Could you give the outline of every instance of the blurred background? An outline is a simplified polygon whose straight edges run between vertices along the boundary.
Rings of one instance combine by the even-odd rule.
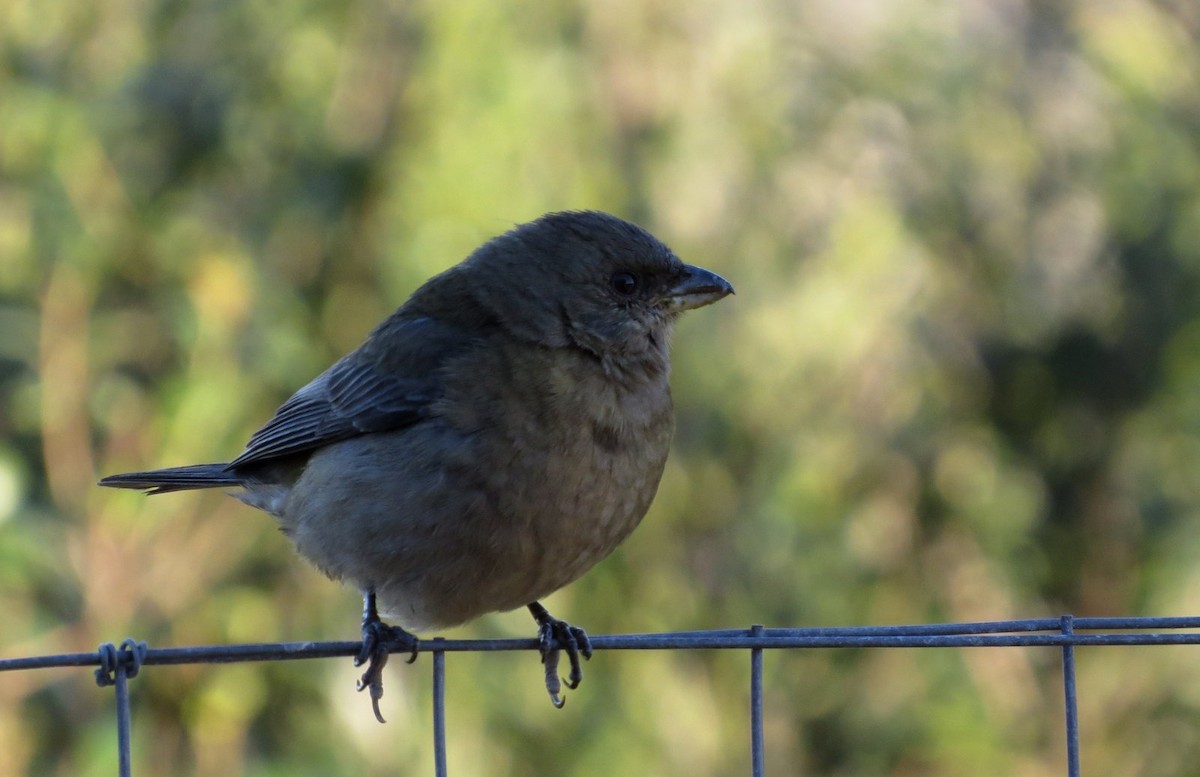
[[[161,646],[357,638],[359,598],[298,561],[269,518],[213,491],[149,498],[94,487],[100,474],[230,458],[283,399],[348,350],[422,281],[486,239],[552,209],[600,208],[644,224],[685,258],[729,277],[739,294],[683,320],[673,348],[679,424],[672,458],[650,517],[615,555],[546,605],[594,634],[709,628],[913,623],[1058,615],[1198,615],[1200,600],[1200,6],[1188,0],[1022,1],[670,0],[566,3],[121,0],[0,0],[0,656],[82,651],[131,635]],[[772,775],[1063,775],[1058,649],[768,652],[766,758]],[[452,775],[729,775],[748,771],[746,653],[599,653],[562,712],[549,705],[533,653],[449,656],[449,764]],[[350,660],[148,668],[133,682],[135,774],[223,775],[431,774],[429,658],[387,669],[386,726],[375,724]],[[1200,654],[1193,648],[1089,648],[1078,653],[1084,769],[1102,775],[1181,775],[1200,759]],[[0,774],[109,775],[117,769],[113,699],[84,669],[0,676]],[[533,636],[527,612],[489,616],[451,636]]]

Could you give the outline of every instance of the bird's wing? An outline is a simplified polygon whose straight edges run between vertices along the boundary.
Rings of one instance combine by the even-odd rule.
[[[394,430],[409,426],[421,420],[442,391],[440,369],[447,359],[479,341],[457,329],[429,317],[392,318],[380,325],[360,348],[344,357],[286,401],[270,421],[252,436],[244,452],[228,465],[231,469],[299,453],[362,434]]]

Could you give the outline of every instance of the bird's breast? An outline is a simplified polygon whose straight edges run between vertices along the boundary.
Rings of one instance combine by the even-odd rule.
[[[576,579],[613,550],[641,522],[656,492],[668,453],[672,431],[671,399],[665,375],[647,375],[644,381],[617,380],[595,360],[573,354],[539,353],[536,358],[510,360],[497,370],[519,378],[497,389],[490,400],[466,411],[481,447],[479,459],[485,492],[498,513],[496,539],[510,548],[514,567],[528,573],[526,589],[519,596],[538,598]]]

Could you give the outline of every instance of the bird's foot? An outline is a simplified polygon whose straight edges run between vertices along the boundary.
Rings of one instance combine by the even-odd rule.
[[[583,677],[580,658],[590,659],[593,652],[589,637],[583,629],[553,617],[541,604],[535,602],[527,606],[539,626],[538,641],[541,658],[545,671],[545,682],[547,691],[555,707],[560,708],[566,703],[560,695],[563,682],[569,690],[577,688]],[[558,672],[560,651],[566,651],[571,668],[568,678],[561,681]]]
[[[374,715],[381,724],[386,722],[380,711],[379,702],[383,695],[382,673],[392,652],[410,651],[409,663],[413,663],[418,656],[419,639],[401,628],[388,625],[382,622],[376,609],[374,592],[368,592],[365,596],[364,616],[362,626],[363,644],[354,661],[356,667],[367,663],[367,668],[357,683],[357,691],[369,688]]]

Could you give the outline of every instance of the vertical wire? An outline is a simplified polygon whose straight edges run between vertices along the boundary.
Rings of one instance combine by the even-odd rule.
[[[751,717],[751,735],[752,773],[754,777],[763,777],[765,773],[765,759],[763,729],[763,648],[751,648],[751,691],[750,695]],[[763,635],[765,628],[757,623],[750,628],[750,636],[759,637]]]
[[[435,760],[435,773],[437,777],[447,777],[445,722],[445,652],[436,648],[433,651],[433,717]],[[433,640],[435,647],[438,642],[444,641],[442,637]]]
[[[131,718],[125,661],[119,661],[114,672],[114,681],[117,711],[117,724],[119,768],[119,777],[131,777]]]
[[[1065,706],[1068,777],[1080,777],[1079,730],[1076,688],[1076,679],[1074,645],[1066,644],[1062,647]],[[1073,615],[1064,615],[1061,619],[1061,630],[1064,635],[1073,635]]]

